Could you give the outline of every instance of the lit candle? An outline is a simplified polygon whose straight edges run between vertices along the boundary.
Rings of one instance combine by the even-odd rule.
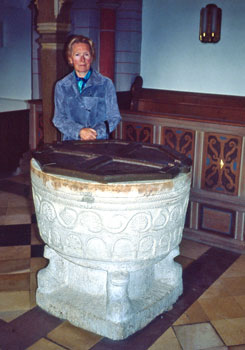
[[[202,11],[202,33],[205,38],[206,33],[207,23],[207,8],[203,8]]]
[[[211,29],[212,37],[214,37],[216,33],[217,29],[217,8],[218,7],[214,6],[212,8],[212,16]]]

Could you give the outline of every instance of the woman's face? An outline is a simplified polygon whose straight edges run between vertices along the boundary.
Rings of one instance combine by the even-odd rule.
[[[76,74],[80,77],[84,77],[90,69],[93,60],[90,49],[89,45],[85,43],[74,43],[72,47],[72,51],[70,56],[69,59],[69,63],[72,64],[75,70]]]

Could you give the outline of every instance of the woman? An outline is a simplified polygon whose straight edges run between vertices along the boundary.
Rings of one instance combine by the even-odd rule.
[[[66,54],[69,64],[75,68],[72,72],[56,83],[55,92],[55,111],[53,119],[53,123],[63,135],[63,140],[84,140],[107,139],[110,133],[114,130],[121,119],[118,107],[116,94],[114,86],[111,80],[94,70],[91,66],[95,57],[94,45],[91,39],[81,36],[75,36],[68,42]]]

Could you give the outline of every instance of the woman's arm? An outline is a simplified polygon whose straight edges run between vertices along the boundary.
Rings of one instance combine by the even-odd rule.
[[[117,99],[116,91],[114,85],[111,80],[108,80],[108,82],[106,88],[106,93],[105,97],[106,105],[106,115],[109,126],[109,129],[110,133],[114,130],[121,120],[121,116],[119,110]]]
[[[106,112],[105,119],[108,124],[109,133],[111,133],[116,127],[121,120],[121,117],[118,106],[116,93],[114,85],[110,79],[107,79],[105,87],[105,98]],[[97,138],[99,139],[103,139],[108,138],[108,134],[106,125],[103,121],[103,123],[99,123],[95,128],[97,132]]]
[[[64,135],[64,139],[67,140],[76,140],[80,139],[80,130],[85,127],[79,123],[75,122],[72,118],[70,111],[66,102],[66,96],[64,91],[60,82],[58,82],[55,87],[55,99],[54,97],[55,104],[55,110],[53,120],[54,125],[55,125],[60,132]]]

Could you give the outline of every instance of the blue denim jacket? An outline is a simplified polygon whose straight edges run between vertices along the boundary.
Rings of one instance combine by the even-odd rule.
[[[109,126],[109,133],[114,130],[121,119],[117,102],[115,87],[110,79],[93,70],[91,76],[81,94],[79,92],[74,72],[72,72],[56,83],[55,90],[55,111],[53,119],[53,123],[63,135],[63,140],[80,140],[79,132],[83,128],[91,127],[97,131],[97,139],[107,139],[108,137],[105,121],[107,121]]]

